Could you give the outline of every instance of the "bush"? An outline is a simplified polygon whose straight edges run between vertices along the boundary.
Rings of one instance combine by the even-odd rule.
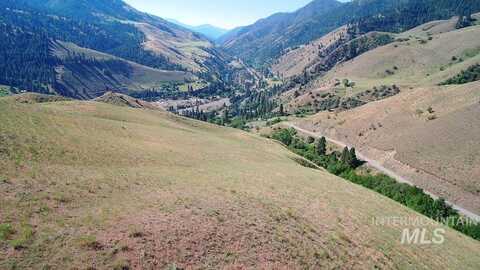
[[[14,247],[16,249],[20,249],[25,248],[32,239],[34,234],[34,232],[31,226],[29,225],[23,225],[19,233],[18,237],[10,241],[10,245]]]
[[[292,142],[296,134],[296,130],[292,128],[288,129],[281,129],[273,132],[273,133],[271,136],[271,138],[281,142],[286,145],[289,146]]]
[[[283,121],[281,118],[276,118],[272,120],[266,122],[266,126],[272,126],[279,123]]]
[[[15,232],[12,225],[7,223],[2,223],[4,224],[0,224],[0,240],[3,241],[4,241],[10,238],[10,236],[14,234]]]
[[[480,80],[480,64],[476,64],[476,65],[471,66],[466,70],[461,71],[461,72],[452,78],[449,79],[441,83],[440,85],[464,84],[467,83]]]
[[[231,121],[230,126],[231,127],[244,130],[247,128],[246,123],[246,121],[242,119],[238,118],[236,118]]]

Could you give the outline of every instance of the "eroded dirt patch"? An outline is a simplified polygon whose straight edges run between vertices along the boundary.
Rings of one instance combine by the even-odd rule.
[[[345,236],[339,238],[337,233],[314,225],[293,210],[275,208],[263,203],[239,202],[233,205],[228,202],[218,204],[214,207],[202,205],[177,209],[169,212],[150,210],[131,217],[120,220],[112,229],[98,238],[106,247],[117,250],[116,258],[127,261],[130,269],[162,269],[174,266],[183,269],[310,269],[345,267],[362,268],[368,265],[385,266],[391,263],[381,253],[373,251],[368,254],[359,251],[368,249]]]

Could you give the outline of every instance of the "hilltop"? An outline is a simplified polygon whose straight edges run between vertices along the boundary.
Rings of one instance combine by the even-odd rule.
[[[156,106],[152,103],[137,99],[131,97],[123,94],[116,93],[110,92],[108,92],[103,95],[99,97],[94,99],[94,101],[101,102],[113,105],[125,107],[136,108],[140,108],[154,110],[163,110],[158,106]]]

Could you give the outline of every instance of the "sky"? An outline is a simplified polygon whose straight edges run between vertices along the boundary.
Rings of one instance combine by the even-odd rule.
[[[308,4],[312,0],[124,0],[129,4],[141,11],[147,12],[165,18],[174,19],[186,24],[193,25],[209,24],[229,29],[239,26],[243,26],[251,24],[259,19],[267,17],[277,12],[289,12],[294,11]]]

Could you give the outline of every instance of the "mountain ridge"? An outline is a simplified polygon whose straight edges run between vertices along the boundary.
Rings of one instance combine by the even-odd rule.
[[[209,24],[193,25],[186,24],[179,21],[175,19],[169,18],[166,19],[166,20],[173,23],[181,26],[188,29],[201,34],[207,37],[213,41],[218,41],[216,40],[231,30],[226,29],[213,25]]]
[[[218,51],[210,41],[201,35],[152,15],[138,11],[120,0],[110,1],[100,1],[86,0],[76,1],[38,0],[32,1],[18,0],[7,0],[0,3],[0,21],[2,29],[1,35],[5,43],[0,49],[4,55],[14,55],[0,60],[0,70],[4,75],[0,77],[0,84],[9,85],[17,88],[47,93],[55,92],[78,98],[100,96],[105,89],[113,85],[106,80],[106,85],[99,84],[88,94],[77,95],[76,92],[85,92],[86,86],[61,86],[58,82],[59,75],[57,67],[63,66],[62,60],[53,56],[55,49],[51,46],[59,41],[73,43],[79,47],[107,54],[154,69],[171,71],[209,74],[205,79],[211,82],[221,81],[223,74],[228,67],[229,57]],[[168,77],[162,76],[163,80],[153,83],[158,84],[169,81]],[[178,76],[172,72],[171,82],[178,81]],[[115,73],[112,69],[103,65],[107,73]],[[77,73],[81,78],[89,72]],[[90,72],[102,75],[90,67]],[[15,53],[20,50],[26,53],[22,54]],[[27,62],[32,64],[27,66],[21,65]]]
[[[250,26],[243,27],[235,32],[220,39],[225,50],[233,55],[238,57],[255,66],[268,66],[286,49],[305,44],[319,38],[331,31],[346,24],[354,24],[358,32],[365,33],[372,31],[401,32],[432,20],[446,19],[456,15],[462,15],[462,18],[480,10],[480,2],[472,0],[441,0],[437,1],[431,0],[404,0],[400,1],[394,0],[374,0],[362,1],[358,0],[342,3],[330,0],[316,0],[303,8],[292,13],[279,13],[258,21]],[[318,12],[319,6],[324,6],[323,12]],[[273,28],[270,23],[281,27]],[[303,16],[296,16],[296,14],[303,14]]]

